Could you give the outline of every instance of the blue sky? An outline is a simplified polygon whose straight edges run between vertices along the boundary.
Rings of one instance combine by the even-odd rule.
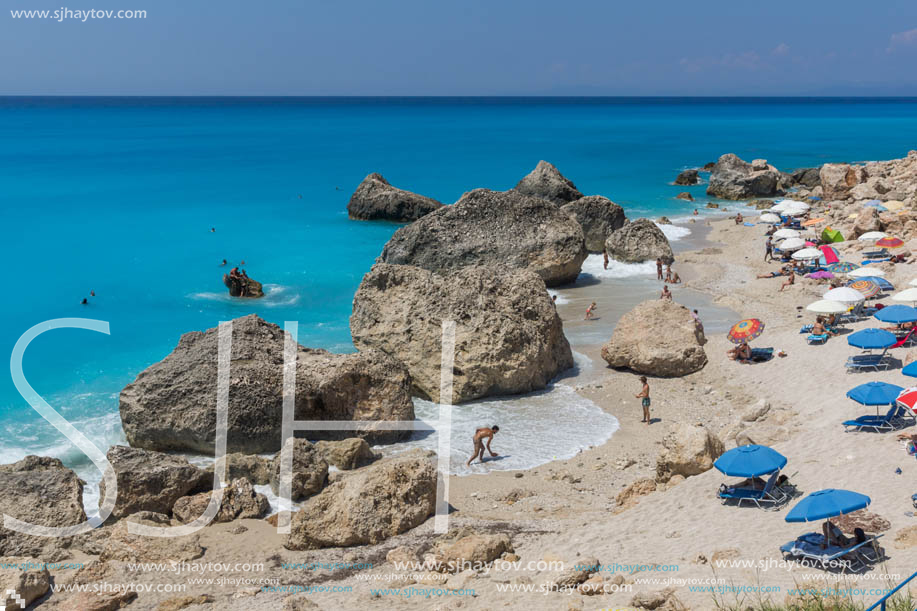
[[[330,1],[80,0],[5,0],[0,27],[0,95],[917,95],[917,2],[897,0],[866,3],[847,0],[642,2],[588,0],[509,2],[504,0],[418,1],[383,2],[368,0]],[[62,9],[147,10],[146,19],[49,20],[13,18],[10,10]]]

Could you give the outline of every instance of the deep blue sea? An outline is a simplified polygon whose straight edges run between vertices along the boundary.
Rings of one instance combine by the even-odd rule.
[[[672,198],[681,189],[670,184],[678,172],[732,151],[747,159],[763,157],[785,170],[827,162],[898,158],[917,146],[917,100],[795,99],[133,99],[0,98],[0,248],[6,278],[0,304],[0,353],[9,354],[18,337],[34,324],[58,317],[86,317],[110,321],[111,335],[66,329],[47,333],[33,342],[26,355],[25,374],[34,388],[99,444],[120,438],[116,395],[137,373],[172,351],[181,333],[213,327],[223,320],[254,312],[271,321],[299,320],[301,344],[338,351],[352,351],[348,327],[353,292],[397,225],[349,221],[345,209],[350,194],[368,172],[381,172],[392,184],[451,203],[465,191],[479,187],[509,189],[541,159],[550,160],[586,194],[604,194],[625,207],[630,217],[686,214],[693,206]],[[0,463],[34,452],[67,455],[68,443],[25,404],[5,372],[0,378]],[[234,302],[225,296],[220,260],[244,267],[270,291],[263,301]],[[88,306],[79,305],[92,289],[97,293]],[[700,198],[705,187],[690,188]]]

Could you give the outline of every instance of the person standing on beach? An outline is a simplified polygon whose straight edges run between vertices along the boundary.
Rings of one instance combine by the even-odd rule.
[[[477,429],[473,437],[474,448],[474,452],[472,456],[465,465],[469,467],[476,458],[480,457],[480,462],[484,463],[484,439],[487,439],[486,449],[493,458],[499,456],[491,450],[490,445],[494,435],[499,431],[499,426],[495,425],[491,427],[482,427]]]
[[[590,306],[587,309],[585,315],[584,320],[588,320],[592,318],[596,307],[596,302],[592,302]]]
[[[603,249],[603,265],[605,270],[609,269],[608,268],[609,259],[607,251],[607,249]]]
[[[659,280],[663,280],[663,263],[661,257],[657,257],[656,263],[657,275],[657,279]]]
[[[773,259],[773,243],[772,239],[769,235],[765,245],[766,251],[764,261],[766,262]]]
[[[634,396],[642,400],[641,401],[643,412],[643,418],[642,422],[648,425],[651,423],[650,410],[651,401],[650,398],[650,388],[646,377],[642,375],[639,379],[642,384],[642,391]]]

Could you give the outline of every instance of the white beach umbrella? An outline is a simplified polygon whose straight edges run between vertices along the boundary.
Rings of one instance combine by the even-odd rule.
[[[847,275],[851,277],[879,277],[884,276],[886,272],[879,268],[872,266],[863,266],[848,272]]]
[[[807,310],[813,312],[821,314],[837,314],[846,312],[849,307],[838,301],[824,300],[819,300],[806,307]]]
[[[858,291],[849,287],[840,287],[827,291],[823,296],[825,300],[833,301],[850,304],[855,303],[859,303],[865,300],[865,296]]]
[[[777,203],[769,209],[770,211],[775,212],[782,212],[787,208],[786,204],[778,203]]]
[[[781,219],[777,215],[769,213],[765,213],[759,217],[759,221],[765,223],[779,223]]]
[[[917,288],[910,288],[893,295],[892,299],[896,301],[913,302],[917,302]]]
[[[782,203],[785,211],[797,211],[806,212],[810,210],[810,206],[806,203],[794,201],[791,201]]]
[[[797,238],[800,236],[800,232],[796,230],[787,228],[777,230],[773,235],[773,238],[777,240],[785,239],[790,238]]]
[[[785,239],[779,246],[780,250],[787,251],[793,250],[797,250],[805,247],[805,240],[797,237]]]
[[[916,278],[907,283],[911,286],[917,286],[917,278]]]
[[[810,207],[806,203],[799,200],[787,199],[776,200],[776,205],[791,206],[805,206],[806,208]]]
[[[869,232],[860,235],[857,239],[860,241],[875,241],[888,236],[885,232],[877,231]]]
[[[817,259],[823,255],[822,251],[815,248],[807,247],[809,248],[804,248],[793,253],[792,258],[795,260],[804,260]]]

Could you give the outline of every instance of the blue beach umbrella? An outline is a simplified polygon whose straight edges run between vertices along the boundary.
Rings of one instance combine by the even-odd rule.
[[[857,279],[862,280],[870,281],[876,284],[883,290],[894,290],[894,285],[886,279],[878,276],[864,276]],[[852,280],[846,285],[848,286],[857,280]]]
[[[867,406],[890,405],[895,402],[899,394],[903,391],[903,387],[883,382],[872,381],[858,386],[850,390],[846,394],[847,397],[859,403]]]
[[[887,330],[874,328],[869,328],[853,333],[847,337],[848,344],[852,346],[864,349],[880,349],[887,348],[893,345],[898,341],[895,335]]]
[[[772,473],[784,467],[787,462],[786,457],[769,447],[751,444],[739,446],[724,453],[714,462],[714,467],[725,475],[729,476],[750,478]]]
[[[873,316],[879,321],[896,324],[911,322],[917,321],[917,308],[907,305],[900,304],[896,305],[888,306],[877,311]]]
[[[901,372],[904,375],[912,377],[917,377],[917,361],[914,361],[903,368]]]
[[[836,489],[826,489],[811,493],[792,508],[785,517],[785,522],[811,522],[847,514],[867,507],[872,502],[868,496],[852,491]]]

